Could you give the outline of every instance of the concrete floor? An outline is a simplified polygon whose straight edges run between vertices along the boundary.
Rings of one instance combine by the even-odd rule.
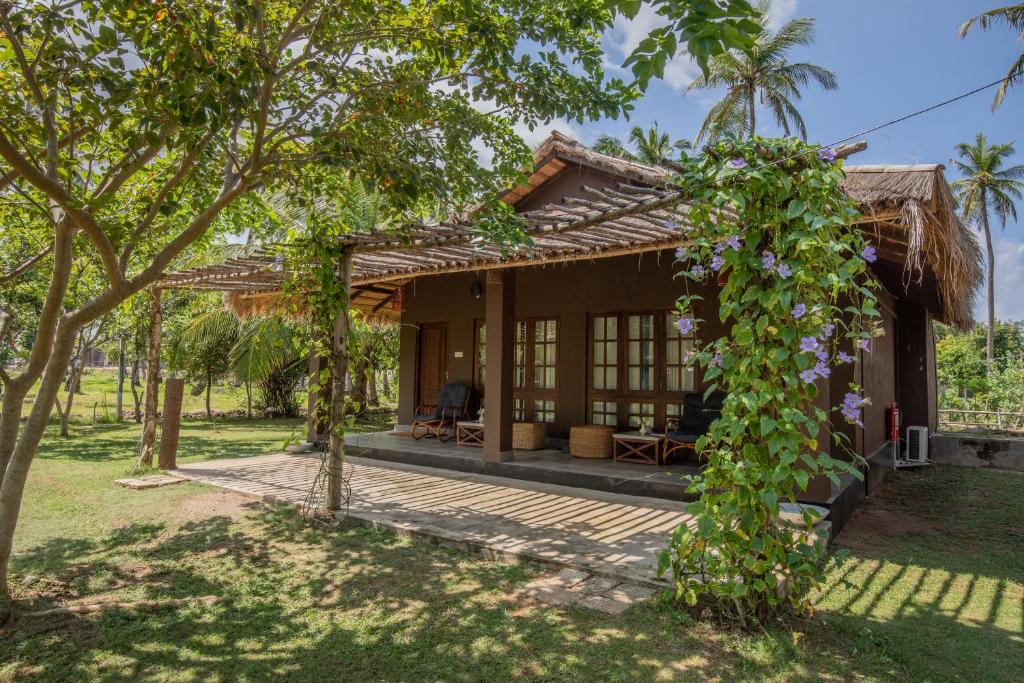
[[[454,471],[348,456],[345,461],[352,492],[348,517],[366,524],[465,548],[505,561],[533,560],[588,572],[592,574],[650,586],[662,585],[654,571],[654,553],[664,547],[674,527],[689,520],[682,501],[660,500]],[[174,474],[260,499],[302,504],[320,467],[320,454],[281,454],[195,463],[180,466]],[[534,452],[540,461],[552,456]]]

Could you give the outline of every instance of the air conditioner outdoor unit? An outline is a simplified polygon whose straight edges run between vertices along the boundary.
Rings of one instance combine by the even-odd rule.
[[[928,453],[928,428],[921,426],[909,426],[906,430],[906,445],[904,453],[904,459],[907,463],[918,464],[923,464],[929,462]]]

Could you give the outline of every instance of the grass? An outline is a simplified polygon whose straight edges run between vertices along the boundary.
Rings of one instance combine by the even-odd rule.
[[[290,508],[267,507],[193,483],[142,492],[114,488],[110,482],[127,471],[138,430],[136,426],[77,428],[71,440],[48,435],[30,478],[13,567],[18,595],[38,606],[102,599],[126,600],[214,595],[231,596],[231,602],[146,613],[117,612],[36,623],[25,620],[0,635],[0,680],[250,680],[283,677],[289,680],[438,681],[545,680],[951,680],[1012,681],[1024,667],[1024,552],[1024,475],[943,468],[897,473],[839,539],[852,555],[832,576],[813,620],[774,624],[757,634],[738,633],[651,600],[616,618],[580,608],[559,609],[516,597],[516,589],[543,570],[534,566],[509,566],[349,524],[328,528],[307,524]],[[273,450],[292,432],[294,422],[227,420],[183,425],[180,460],[184,462]]]
[[[72,412],[73,421],[92,424],[94,413],[98,422],[111,421],[116,417],[117,368],[87,368],[83,374],[80,393],[75,396]],[[225,382],[214,382],[211,394],[211,410],[226,412],[246,407],[245,385],[236,386]],[[205,411],[205,393],[192,395],[192,385],[186,384],[183,400],[182,412]],[[134,409],[134,401],[130,385],[130,367],[125,379],[123,394],[123,408],[126,412]],[[25,412],[30,411],[35,394],[34,389],[29,395],[25,407]],[[62,406],[66,400],[67,394],[63,389],[58,393]],[[141,401],[144,396],[144,387],[138,387]],[[161,406],[163,402],[162,388],[158,395]],[[253,387],[254,401],[257,388]]]

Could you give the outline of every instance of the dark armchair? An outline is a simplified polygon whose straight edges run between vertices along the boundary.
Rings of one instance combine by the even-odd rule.
[[[428,436],[432,436],[442,442],[450,440],[454,435],[456,421],[469,419],[469,405],[470,391],[466,384],[444,384],[439,393],[436,405],[421,405],[417,407],[412,424],[412,437],[417,440]]]
[[[670,422],[666,427],[666,437],[667,443],[663,456],[665,463],[678,452],[682,450],[684,459],[687,451],[693,452],[696,441],[708,431],[712,423],[721,416],[721,411],[726,395],[722,392],[713,392],[705,401],[699,393],[689,393],[684,396],[683,413],[674,423]]]

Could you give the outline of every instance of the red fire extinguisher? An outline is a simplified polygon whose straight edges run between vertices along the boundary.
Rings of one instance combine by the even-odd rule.
[[[900,411],[898,403],[893,402],[889,410],[889,441],[899,444],[900,436]]]

